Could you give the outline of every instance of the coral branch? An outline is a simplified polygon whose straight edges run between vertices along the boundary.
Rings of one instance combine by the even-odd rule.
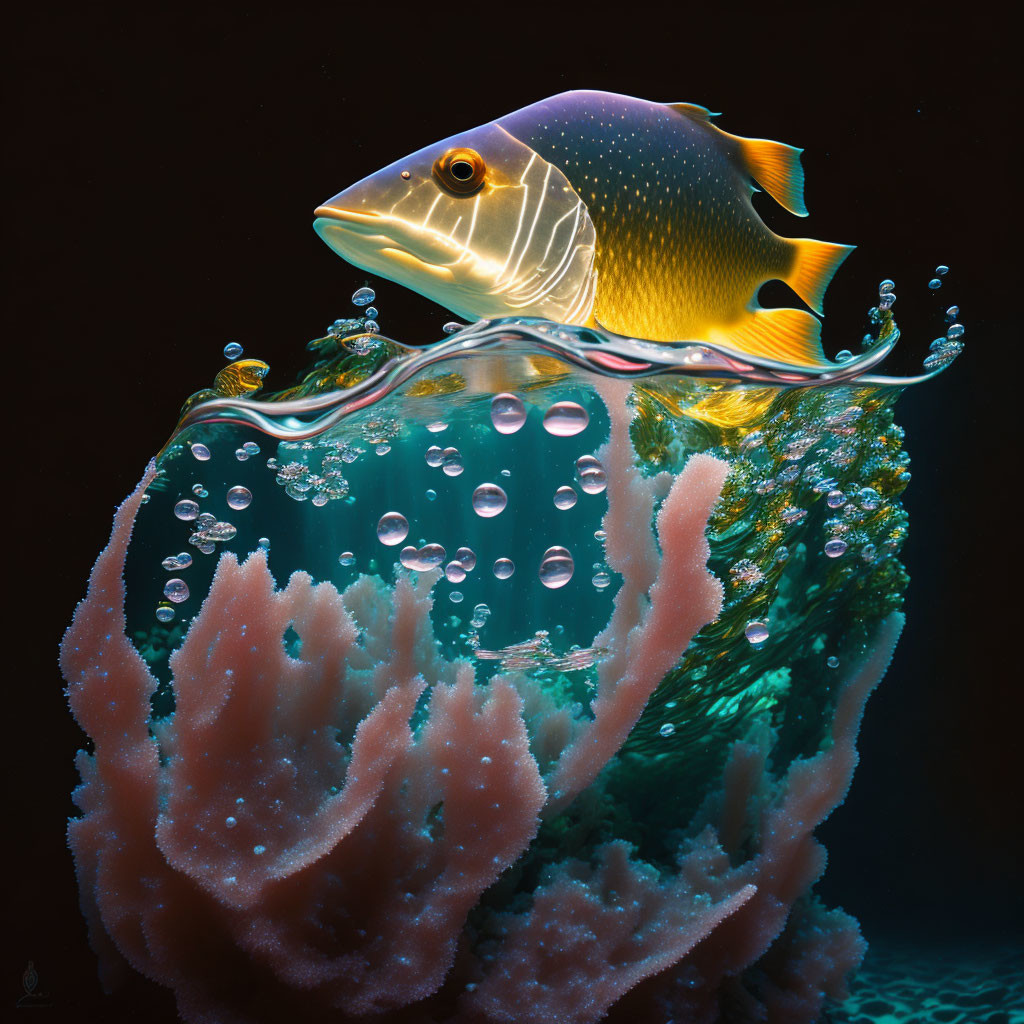
[[[613,682],[607,676],[601,677],[598,694],[591,706],[593,721],[587,724],[562,755],[548,781],[552,794],[546,814],[558,812],[595,779],[600,770],[622,745],[658,684],[680,657],[697,631],[717,616],[723,601],[722,585],[706,568],[709,549],[705,534],[707,520],[727,475],[728,465],[707,455],[693,455],[675,480],[658,513],[657,528],[662,557],[638,624],[620,642],[626,651],[617,661],[625,667],[622,676]],[[610,542],[625,544],[625,533],[635,528],[611,506],[604,521]],[[621,630],[624,616],[617,602],[610,631]]]

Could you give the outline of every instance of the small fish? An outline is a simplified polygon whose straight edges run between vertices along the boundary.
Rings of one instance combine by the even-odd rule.
[[[803,309],[762,309],[755,300],[759,287],[770,279],[782,280],[819,315],[826,286],[853,247],[773,234],[750,203],[756,182],[792,214],[806,217],[799,149],[772,141],[737,137],[715,127],[707,108],[685,103],[663,104],[597,91],[571,90],[415,152],[344,190],[315,211],[314,229],[333,250],[358,267],[411,287],[466,319],[528,316],[603,328],[619,334],[659,341],[703,341],[791,363],[825,366],[818,319]]]

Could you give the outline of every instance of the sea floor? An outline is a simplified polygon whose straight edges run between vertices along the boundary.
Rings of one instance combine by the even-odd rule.
[[[1024,947],[923,949],[918,946],[874,941],[871,946],[861,970],[850,986],[850,998],[828,1008],[821,1024],[1024,1024]]]

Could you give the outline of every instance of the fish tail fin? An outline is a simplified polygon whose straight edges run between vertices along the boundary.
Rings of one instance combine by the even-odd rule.
[[[786,363],[824,367],[830,365],[824,355],[820,339],[821,325],[817,318],[804,310],[789,308],[757,309],[746,313],[737,324],[712,330],[709,334],[708,341],[752,355],[768,358]]]
[[[803,150],[781,143],[764,139],[753,139],[732,135],[732,139],[738,145],[742,160],[751,176],[778,202],[787,210],[797,216],[804,217],[808,215],[804,200],[804,173],[800,160]]]
[[[824,293],[838,268],[855,247],[809,239],[786,239],[794,258],[788,272],[781,278],[816,312],[822,314]]]

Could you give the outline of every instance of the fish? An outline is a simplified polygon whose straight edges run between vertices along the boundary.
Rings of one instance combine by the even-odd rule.
[[[793,215],[806,217],[801,150],[782,143],[730,134],[711,123],[718,114],[691,103],[659,103],[601,91],[575,90],[557,95],[411,153],[345,189],[314,210],[314,229],[332,250],[357,267],[411,288],[468,320],[508,317],[537,317],[651,341],[704,343],[793,365],[830,367],[822,351],[820,319],[825,289],[853,246],[774,234],[755,211],[751,197],[761,189]],[[759,288],[769,280],[783,281],[808,308],[762,308],[756,299]]]

